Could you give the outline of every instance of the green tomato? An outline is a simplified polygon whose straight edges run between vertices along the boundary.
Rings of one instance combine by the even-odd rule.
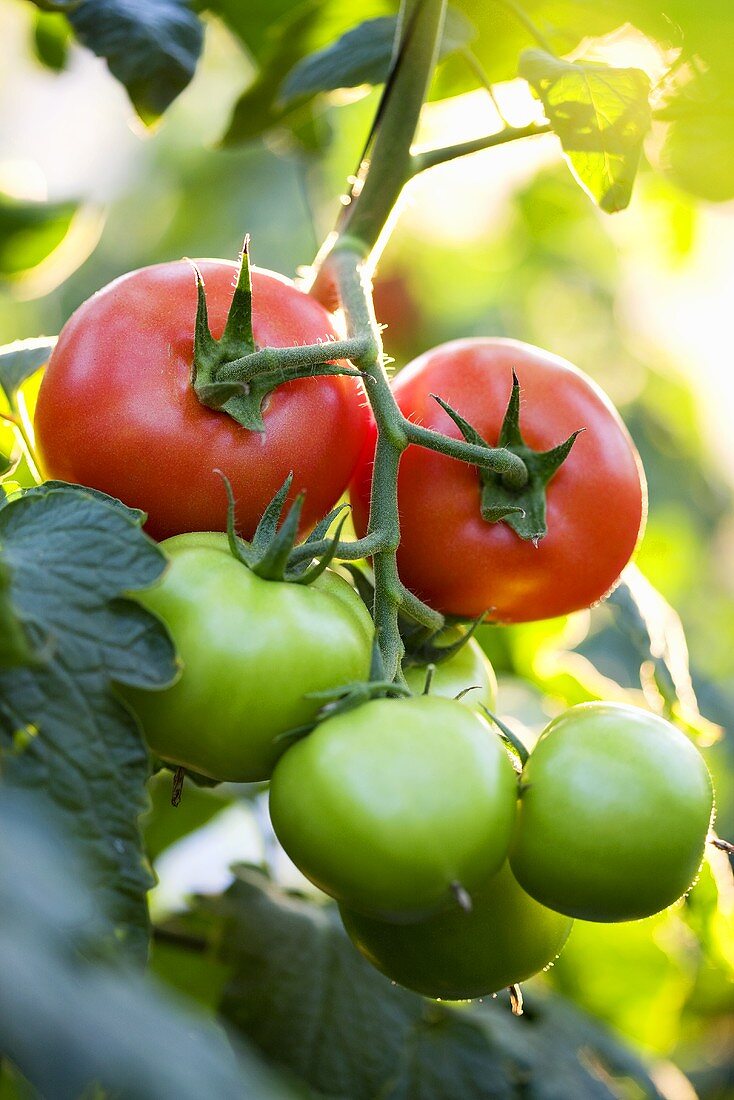
[[[293,861],[311,881],[338,900],[367,913],[398,921],[414,919],[450,904],[456,883],[473,891],[497,871],[506,858],[516,813],[517,777],[501,741],[482,717],[459,703],[430,695],[415,698],[377,699],[326,720],[285,754],[274,771],[270,792],[271,818],[278,838]]]
[[[277,742],[278,735],[313,720],[322,701],[305,698],[307,694],[334,688],[369,676],[373,631],[370,616],[354,590],[341,576],[327,570],[310,586],[261,579],[231,555],[225,533],[198,533],[175,536],[161,544],[171,562],[160,584],[135,596],[167,625],[183,665],[182,677],[171,687],[158,692],[124,689],[139,718],[151,750],[163,759],[215,779],[246,782],[267,779],[288,742]]]
[[[341,906],[340,912],[345,928],[353,943],[370,963],[392,980],[428,997],[450,1000],[465,1000],[484,996],[525,980],[552,963],[566,943],[573,921],[542,906],[521,889],[506,862],[501,870],[472,896],[472,908],[467,913],[457,906],[413,924],[396,924],[377,920]]]
[[[700,753],[682,732],[660,717],[637,708],[619,704],[589,703],[575,706],[551,722],[541,736],[524,768],[518,822],[509,861],[520,885],[542,904],[568,915],[594,921],[624,921],[646,917],[666,908],[689,889],[699,869],[712,816],[713,794],[710,776]]]
[[[481,710],[481,704],[491,711],[495,710],[497,683],[493,667],[476,640],[470,639],[455,655],[437,663],[430,687],[430,694],[454,699],[467,689],[471,689],[461,698],[464,705]],[[412,692],[417,695],[422,694],[425,687],[427,671],[425,666],[412,666],[404,669],[405,678]],[[460,635],[458,629],[444,631],[441,639],[448,645]]]

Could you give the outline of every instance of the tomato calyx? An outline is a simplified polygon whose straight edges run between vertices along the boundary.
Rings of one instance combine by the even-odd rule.
[[[307,585],[316,580],[327,568],[335,556],[349,505],[342,504],[331,510],[316,526],[302,543],[297,542],[300,519],[305,493],[299,493],[281,521],[286,500],[292,484],[294,474],[290,473],[263,513],[252,539],[248,541],[236,533],[235,522],[236,501],[229,479],[220,471],[215,471],[222,477],[228,498],[227,533],[230,550],[233,556],[253,573],[266,580]],[[326,548],[319,554],[303,556],[302,548],[326,542]],[[326,539],[326,533],[333,522],[338,519],[338,524],[333,537]]]
[[[247,430],[264,433],[266,428],[263,416],[265,400],[274,389],[287,382],[318,375],[345,375],[363,378],[363,372],[337,362],[341,358],[357,358],[362,351],[364,340],[326,341],[317,344],[283,348],[271,347],[257,348],[253,335],[252,316],[253,291],[249,257],[249,234],[241,251],[234,294],[223,333],[219,340],[214,338],[209,327],[205,287],[199,267],[191,260],[197,284],[197,308],[195,321],[192,384],[197,397],[205,406],[227,414]]]
[[[192,384],[200,402],[208,407],[226,412],[245,427],[249,427],[258,417],[253,417],[249,389],[241,380],[220,380],[217,373],[224,366],[237,361],[256,350],[252,326],[252,285],[249,260],[249,236],[245,236],[233,297],[224,330],[219,341],[213,337],[209,328],[207,302],[203,277],[197,265],[191,261],[196,280],[197,292],[197,307],[194,332],[194,350],[192,374]]]
[[[305,725],[286,731],[278,736],[275,740],[293,743],[310,733],[325,720],[346,712],[377,698],[412,698],[412,693],[407,686],[387,679],[380,649],[376,641],[373,645],[369,681],[355,681],[324,691],[309,693],[306,698],[323,703],[312,721]]]
[[[530,754],[526,747],[513,731],[481,702],[479,706],[493,726],[502,740],[511,752],[513,759],[518,760],[516,769],[519,773],[528,761]]]
[[[482,489],[480,506],[482,518],[489,523],[506,522],[520,538],[538,544],[547,533],[546,506],[546,487],[568,456],[577,437],[584,429],[580,428],[555,447],[543,452],[535,451],[524,441],[519,424],[521,389],[517,374],[512,370],[512,389],[497,445],[510,451],[523,460],[528,472],[527,483],[521,488],[513,487],[500,473],[484,468],[477,468]],[[439,396],[432,393],[434,398],[455,423],[467,442],[484,447],[490,446],[473,426]]]

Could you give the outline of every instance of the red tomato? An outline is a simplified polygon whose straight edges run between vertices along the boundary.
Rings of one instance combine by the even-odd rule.
[[[190,385],[197,292],[192,266],[185,260],[144,268],[117,279],[83,304],[64,327],[42,383],[36,414],[36,435],[46,475],[99,489],[149,513],[147,529],[158,540],[182,532],[226,529],[226,495],[215,469],[220,468],[231,481],[237,503],[238,527],[249,538],[264,508],[293,469],[293,493],[306,489],[302,527],[308,528],[327,512],[346,488],[368,427],[363,393],[353,379],[332,376],[298,380],[279,387],[266,398],[265,434],[247,431],[226,414],[202,406]],[[313,343],[339,336],[332,317],[314,300],[280,275],[253,270],[253,331],[257,346],[281,346]],[[233,293],[236,265],[220,259],[200,263],[206,289],[210,327],[215,338],[221,336]]]
[[[430,394],[437,393],[475,427],[486,441],[495,446],[510,396],[514,367],[521,386],[520,428],[527,444],[536,450],[547,450],[564,441],[575,429],[586,428],[547,487],[547,533],[537,546],[520,538],[506,522],[488,523],[480,514],[480,481],[475,467],[411,444],[402,457],[398,482],[401,536],[397,559],[402,580],[420,598],[443,613],[474,619],[487,610],[491,619],[503,622],[521,622],[553,617],[592,605],[610,591],[634,551],[646,509],[646,488],[638,454],[615,409],[597,385],[569,363],[538,348],[512,340],[483,338],[454,341],[425,353],[399,374],[394,385],[395,397],[406,418],[459,439],[459,430]],[[366,529],[374,445],[374,425],[359,461],[351,491],[356,529],[361,535]]]

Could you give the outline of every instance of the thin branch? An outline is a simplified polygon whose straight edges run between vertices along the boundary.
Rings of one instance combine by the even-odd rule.
[[[434,149],[419,150],[413,154],[414,175],[436,166],[470,154],[503,145],[516,140],[553,133],[550,123],[532,123],[522,127],[506,127],[501,131],[464,142]]]

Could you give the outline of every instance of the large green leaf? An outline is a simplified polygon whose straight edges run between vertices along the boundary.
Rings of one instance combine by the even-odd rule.
[[[10,278],[15,277],[37,266],[58,247],[69,233],[78,204],[74,202],[63,202],[55,203],[24,200],[0,193],[0,277]]]
[[[546,114],[561,143],[576,178],[603,210],[611,213],[628,206],[645,136],[650,127],[649,78],[642,70],[634,68],[617,68],[594,62],[569,62],[538,49],[531,49],[520,55],[519,74],[530,83],[542,101]]]
[[[216,931],[222,957],[234,970],[222,1002],[224,1018],[276,1063],[286,1066],[323,1094],[359,1100],[444,1100],[448,1097],[476,1100],[522,1096],[529,1100],[602,1100],[618,1096],[631,1083],[645,1097],[661,1097],[641,1062],[600,1028],[558,1000],[530,996],[525,1018],[512,1017],[506,1000],[459,1008],[428,1001],[388,982],[351,947],[333,910],[283,893],[254,870],[241,868],[231,889],[214,906],[224,925]]]
[[[66,14],[80,42],[106,61],[111,72],[126,88],[134,107],[143,121],[148,124],[156,120],[188,84],[194,73],[203,44],[203,27],[186,0],[80,0],[66,7]]]
[[[393,52],[398,18],[385,16],[363,22],[323,49],[306,57],[290,72],[281,89],[279,101],[285,104],[301,96],[367,84],[373,85],[383,83],[388,75]],[[440,51],[441,58],[470,43],[476,34],[468,19],[454,8],[448,7]]]
[[[0,673],[0,771],[3,787],[33,788],[55,805],[96,857],[96,885],[113,923],[110,931],[132,954],[145,955],[148,929],[146,899],[152,877],[143,857],[138,818],[146,803],[147,753],[133,717],[114,693],[113,681],[156,689],[171,681],[176,671],[172,645],[161,624],[126,596],[127,591],[149,587],[160,575],[165,563],[162,553],[141,531],[142,514],[125,508],[118,502],[79,487],[50,483],[8,501],[0,510],[0,564],[10,572],[9,600],[35,651],[35,661]]]
[[[62,1100],[104,1095],[149,1100],[199,1100],[210,1096],[222,1100],[284,1100],[293,1095],[245,1048],[238,1049],[239,1065],[223,1032],[190,1004],[168,996],[158,982],[144,979],[129,969],[92,962],[104,954],[105,916],[100,910],[83,858],[58,837],[64,826],[57,816],[41,813],[37,797],[5,792],[0,807],[0,986],[0,1057],[16,1065],[41,1096]]]

